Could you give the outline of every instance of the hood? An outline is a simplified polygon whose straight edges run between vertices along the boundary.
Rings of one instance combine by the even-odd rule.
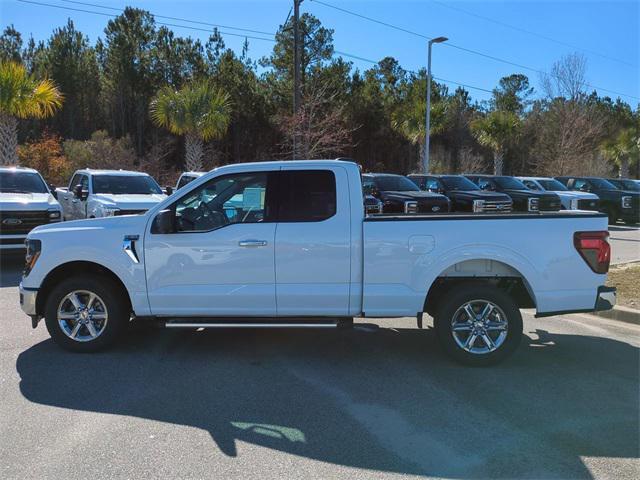
[[[7,211],[15,210],[22,211],[38,211],[52,209],[60,210],[60,206],[56,199],[49,193],[10,193],[0,192],[0,209]]]
[[[137,231],[143,230],[148,218],[146,215],[132,215],[134,216],[108,217],[96,218],[61,222],[38,226],[30,232],[29,237],[33,235],[43,234],[47,235],[59,233],[71,233],[81,231],[92,231],[108,229],[128,228],[137,229]]]
[[[480,190],[451,190],[447,192],[448,195],[457,199],[481,200],[494,201],[510,201],[511,199],[507,194],[503,193]]]
[[[399,200],[436,200],[446,198],[445,196],[440,194],[431,192],[423,191],[385,191],[381,192],[381,196],[386,199],[390,199],[391,198]]]
[[[557,194],[550,192],[542,192],[531,190],[509,189],[505,189],[501,191],[512,197],[527,198],[552,199],[558,198]]]
[[[575,199],[596,200],[600,198],[592,193],[576,191],[550,191],[548,192],[557,194],[560,198]]]
[[[125,210],[149,209],[157,204],[167,198],[167,196],[163,194],[126,194],[122,195],[104,194],[93,194],[92,199],[107,204],[112,205]]]

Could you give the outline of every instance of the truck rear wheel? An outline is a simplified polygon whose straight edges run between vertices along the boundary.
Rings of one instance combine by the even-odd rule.
[[[130,316],[128,304],[121,296],[121,289],[111,279],[100,276],[77,276],[63,281],[51,291],[46,301],[45,308],[45,321],[48,332],[56,343],[67,350],[78,352],[94,352],[103,349],[112,344],[127,326]]]
[[[520,311],[515,301],[504,291],[490,285],[468,284],[457,288],[440,301],[434,319],[435,328],[443,349],[458,362],[474,366],[485,366],[498,363],[514,352],[520,343],[523,329]]]

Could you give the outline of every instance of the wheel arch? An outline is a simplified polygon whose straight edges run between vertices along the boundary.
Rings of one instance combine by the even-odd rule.
[[[536,303],[534,291],[524,275],[518,269],[504,261],[485,258],[460,261],[449,266],[441,271],[430,286],[425,298],[423,310],[431,315],[437,308],[438,300],[450,290],[464,284],[487,284],[492,285],[504,291],[513,297],[520,308],[536,308]]]
[[[101,275],[111,279],[120,290],[123,299],[126,299],[129,309],[132,310],[132,301],[125,285],[119,277],[110,269],[98,263],[87,261],[72,261],[60,265],[49,272],[43,281],[38,291],[36,302],[36,311],[38,315],[44,315],[46,301],[50,293],[59,282],[74,275],[83,274]]]

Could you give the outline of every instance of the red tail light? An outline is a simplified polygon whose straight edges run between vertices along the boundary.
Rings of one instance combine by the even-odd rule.
[[[595,231],[593,232],[578,232],[574,233],[574,246],[591,269],[596,273],[603,274],[608,272],[611,254],[610,246],[607,240],[609,236],[609,231]]]

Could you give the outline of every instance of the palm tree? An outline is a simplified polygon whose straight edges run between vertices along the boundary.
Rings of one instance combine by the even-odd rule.
[[[508,146],[514,141],[519,133],[520,123],[518,116],[513,113],[504,111],[493,111],[482,118],[478,118],[471,123],[471,131],[478,142],[483,146],[492,150],[494,158],[494,175],[502,175],[504,159],[504,155]]]
[[[18,163],[17,148],[18,143],[17,130],[19,119],[35,118],[39,119],[51,116],[62,105],[63,97],[53,82],[49,80],[39,80],[29,74],[23,65],[13,61],[0,61],[0,165],[12,165]]]
[[[168,86],[161,89],[151,103],[150,108],[150,116],[156,125],[166,128],[175,135],[185,135],[185,162],[187,170],[192,171],[202,170],[203,142],[208,140],[221,138],[226,131],[230,121],[230,105],[229,96],[221,90],[215,88],[208,82],[201,81],[188,84],[177,91]]]
[[[629,167],[632,162],[639,160],[640,152],[640,136],[634,127],[622,129],[616,137],[605,142],[601,147],[601,152],[606,159],[614,162],[619,168],[619,174],[621,178],[629,178]]]
[[[391,119],[391,123],[393,128],[413,144],[419,148],[419,155],[421,159],[424,155],[426,102],[424,98],[417,99],[408,99],[405,105],[392,112]],[[446,128],[446,124],[447,104],[443,101],[436,101],[431,104],[430,133],[431,135],[443,133]],[[418,168],[422,169],[423,163],[421,160]]]

